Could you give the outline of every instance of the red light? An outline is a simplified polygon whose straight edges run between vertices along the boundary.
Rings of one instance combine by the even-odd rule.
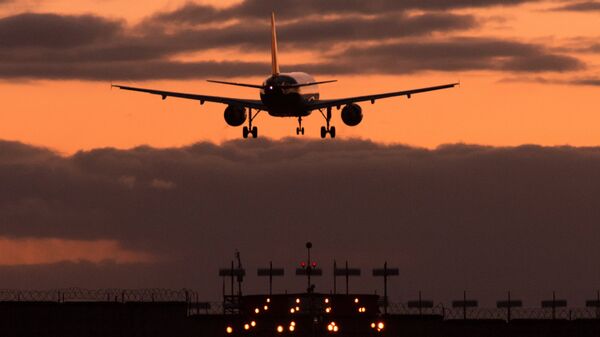
[[[305,262],[301,262],[301,266],[302,268],[306,267],[306,263]]]
[[[314,269],[317,265],[317,263],[316,262],[312,262],[312,266]]]

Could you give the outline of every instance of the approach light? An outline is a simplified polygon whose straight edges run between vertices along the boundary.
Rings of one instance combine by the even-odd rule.
[[[354,301],[354,303],[359,303],[359,299],[357,298],[355,298]]]
[[[338,326],[334,326],[333,328],[333,332],[338,332],[339,328]]]
[[[260,313],[260,309],[259,308],[255,308],[254,312],[256,313],[254,314],[259,314]]]
[[[298,304],[300,303],[300,298],[296,298],[295,302]]]
[[[379,322],[377,325],[378,330],[382,330],[386,327],[385,326],[383,322]]]
[[[269,299],[268,297],[266,300],[267,303],[270,303],[271,301],[270,297]]]
[[[373,330],[374,329],[376,328],[376,323],[372,322],[370,326]]]
[[[249,330],[250,329],[250,325],[246,323],[244,326],[245,331],[246,330]]]
[[[250,325],[253,327],[257,326],[256,325],[256,322],[255,321],[251,321]]]
[[[300,307],[298,306],[296,306],[295,309],[296,311],[300,311]]]
[[[326,297],[324,301],[326,304],[329,303],[329,299],[327,298]]]
[[[266,304],[263,308],[266,312],[269,308]]]
[[[226,329],[226,333],[229,334],[233,333],[233,328],[231,326],[227,326]]]
[[[295,326],[291,325],[289,327],[289,331],[292,332],[296,331],[295,330]]]
[[[296,325],[295,321],[291,321],[290,324],[290,326],[296,326]]]
[[[294,314],[296,310],[293,308],[291,308],[290,311],[291,314]]]
[[[278,327],[277,325],[277,331],[278,333],[282,333],[284,329],[283,326],[279,325]]]
[[[330,313],[332,309],[330,308],[332,307],[327,307],[325,310],[326,313]]]

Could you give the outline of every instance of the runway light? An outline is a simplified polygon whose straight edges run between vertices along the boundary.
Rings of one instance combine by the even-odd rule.
[[[231,326],[227,326],[226,329],[226,333],[229,334],[233,333],[233,328]]]
[[[297,297],[295,301],[298,305],[300,303],[300,299],[298,298]]]
[[[332,307],[327,307],[325,310],[326,313],[330,313],[332,309],[330,308]]]
[[[257,326],[256,325],[256,322],[255,321],[251,321],[250,325],[253,327]]]
[[[250,329],[250,325],[246,323],[244,326],[245,331],[246,330],[249,330]]]
[[[386,327],[385,326],[383,322],[379,322],[377,325],[378,330],[382,330]]]
[[[290,326],[296,326],[296,325],[295,321],[291,321],[290,324]]]
[[[329,303],[329,299],[327,298],[326,297],[324,301],[326,304]]]
[[[357,298],[355,298],[354,301],[355,303],[359,303],[359,299]]]
[[[371,326],[372,329],[375,329],[376,327],[376,323],[372,322],[370,326]]]
[[[295,309],[296,311],[300,311],[300,307],[298,306],[296,306]]]
[[[333,332],[338,332],[339,329],[338,326],[334,326],[333,328]]]
[[[282,333],[284,329],[283,326],[279,325],[277,328],[277,332],[280,333]]]
[[[267,303],[270,303],[271,301],[270,297],[269,299],[268,297],[266,300]]]
[[[266,312],[269,308],[266,304],[263,308]]]
[[[289,327],[289,331],[292,332],[296,331],[295,330],[295,326],[290,325]]]
[[[294,314],[296,310],[293,308],[291,308],[290,311],[291,314]]]
[[[260,313],[260,309],[258,308],[257,308],[254,310],[255,314],[259,314]]]

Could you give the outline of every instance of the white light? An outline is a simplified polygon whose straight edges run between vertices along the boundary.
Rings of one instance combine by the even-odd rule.
[[[263,308],[266,312],[269,308],[266,304]]]
[[[245,324],[244,327],[245,330],[249,330],[250,329],[250,325],[249,324]]]
[[[327,330],[331,332],[332,330],[333,332],[333,325],[329,324],[327,327]]]
[[[279,325],[277,328],[277,332],[280,333],[282,333],[284,329],[283,326]]]
[[[292,326],[296,326],[296,325],[295,321],[291,321],[293,322],[290,322],[291,327]]]
[[[333,326],[333,330],[334,332],[338,332],[339,329],[338,326]]]
[[[269,303],[271,302],[271,299],[269,298],[267,298],[266,302]]]
[[[231,334],[233,332],[233,328],[230,326],[229,325],[226,329],[227,334]]]
[[[383,322],[379,322],[377,325],[377,327],[379,330],[383,330],[385,326]]]
[[[290,325],[289,327],[289,331],[292,332],[295,330],[295,326]]]
[[[326,304],[329,303],[329,299],[327,298],[326,297],[324,301]]]
[[[355,303],[359,303],[359,299],[357,298],[355,298],[354,301]]]
[[[370,327],[371,325],[371,328],[375,329],[373,328],[376,328],[376,324],[374,323],[375,322],[371,323]]]
[[[296,303],[300,304],[298,303],[300,303],[300,299],[298,298],[296,298]]]
[[[291,314],[294,314],[295,313],[295,309],[293,308],[291,308],[290,311]]]
[[[295,309],[296,311],[300,311],[300,307],[298,306],[296,306]]]
[[[259,310],[261,309],[257,308],[253,311],[257,314],[261,311]]]
[[[251,321],[250,325],[253,327],[257,326],[256,325],[256,322],[255,321]]]

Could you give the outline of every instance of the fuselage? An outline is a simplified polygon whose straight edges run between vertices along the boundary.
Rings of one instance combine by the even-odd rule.
[[[309,103],[319,100],[319,92],[318,85],[301,86],[297,87],[293,85],[301,85],[316,82],[314,78],[308,74],[300,72],[293,72],[291,73],[284,73],[273,75],[266,79],[263,84],[264,89],[261,89],[260,96],[262,101],[268,108],[268,112],[271,116],[282,117],[304,117],[310,115],[311,111],[307,108]]]

